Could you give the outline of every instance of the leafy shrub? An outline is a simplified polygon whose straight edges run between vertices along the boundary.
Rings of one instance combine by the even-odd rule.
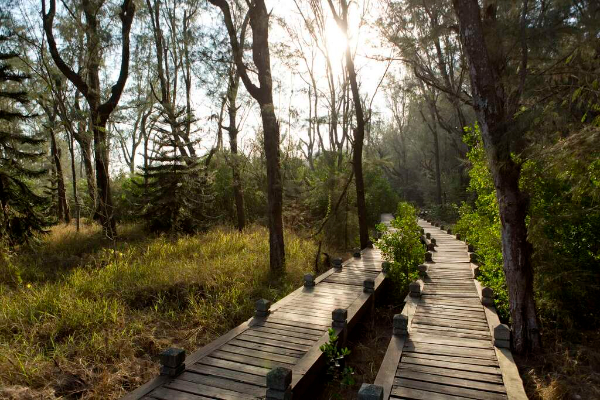
[[[420,241],[420,228],[417,222],[417,217],[415,208],[410,204],[406,202],[400,202],[398,205],[395,219],[390,224],[393,229],[388,229],[385,224],[380,224],[376,227],[381,233],[381,238],[377,241],[377,245],[383,253],[385,259],[391,263],[388,275],[391,280],[396,287],[395,293],[402,296],[407,286],[411,281],[416,280],[418,276],[416,266],[424,260],[425,250]]]

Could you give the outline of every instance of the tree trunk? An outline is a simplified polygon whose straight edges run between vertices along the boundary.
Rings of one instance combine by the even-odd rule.
[[[97,209],[97,215],[104,229],[106,236],[111,239],[115,237],[117,233],[116,228],[116,224],[114,214],[114,209],[110,185],[109,166],[109,143],[106,126],[106,122],[103,123],[102,119],[93,115],[92,118],[99,123],[93,125],[96,178],[99,202]]]
[[[531,263],[531,247],[527,240],[526,218],[528,202],[527,196],[519,190],[520,166],[512,160],[510,136],[508,130],[508,125],[512,119],[512,115],[507,115],[507,108],[501,76],[492,63],[484,35],[483,26],[480,16],[481,11],[477,0],[452,0],[460,27],[460,38],[469,62],[471,84],[476,112],[481,126],[481,132],[490,170],[494,181],[499,208],[502,230],[503,266],[509,293],[510,312],[513,328],[513,348],[518,353],[533,352],[539,350],[541,342],[533,292],[533,271]]]
[[[366,208],[365,191],[363,173],[362,156],[365,131],[365,124],[364,115],[359,92],[356,73],[349,45],[347,46],[345,54],[346,67],[347,71],[354,103],[356,122],[356,127],[354,130],[353,165],[357,198],[357,211],[358,215],[360,244],[361,248],[365,248],[371,245],[368,233],[368,225]],[[346,36],[348,36],[347,20],[348,12],[348,6],[345,0],[341,0],[342,12],[341,17],[337,15],[332,0],[329,0],[329,4],[336,21]]]
[[[87,186],[93,209],[94,210],[96,209],[98,200],[97,199],[97,192],[95,175],[92,161],[92,157],[91,142],[84,132],[82,135],[85,139],[85,140],[76,139],[80,147],[82,160],[86,177]]]
[[[75,213],[77,232],[81,231],[80,230],[80,202],[78,196],[77,179],[75,159],[74,144],[73,135],[67,132],[69,140],[69,148],[71,159],[72,184],[73,188],[73,196],[76,208]]]
[[[228,130],[230,141],[230,146],[232,157],[231,163],[233,184],[234,197],[236,206],[237,226],[240,233],[245,227],[245,211],[243,189],[239,169],[239,161],[237,142],[237,137],[238,133],[237,126],[237,106],[236,102],[239,85],[239,75],[234,67],[232,67],[232,73],[236,76],[230,76],[229,82],[228,101],[229,126]]]
[[[66,189],[64,181],[64,176],[61,163],[61,152],[57,145],[55,132],[53,127],[50,127],[51,145],[51,152],[53,160],[57,183],[57,202],[58,218],[68,224],[70,221],[70,212],[66,194]],[[54,121],[50,122],[54,125]]]
[[[283,190],[280,166],[280,131],[279,124],[276,118],[273,99],[269,44],[268,40],[269,30],[269,15],[264,0],[256,0],[249,4],[249,22],[252,28],[253,37],[252,46],[253,60],[257,71],[259,86],[255,85],[248,76],[247,69],[243,61],[242,52],[233,23],[229,4],[224,0],[208,0],[214,5],[220,8],[223,14],[231,45],[237,69],[241,79],[250,95],[259,103],[264,134],[264,145],[267,168],[270,255],[270,268],[273,273],[280,274],[285,271],[285,255],[282,212]]]

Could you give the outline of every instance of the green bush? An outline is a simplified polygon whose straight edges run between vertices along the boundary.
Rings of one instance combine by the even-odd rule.
[[[388,275],[391,280],[396,287],[395,293],[400,296],[404,295],[408,284],[418,278],[416,266],[424,261],[425,250],[420,241],[420,228],[417,222],[417,216],[415,208],[411,204],[401,201],[398,205],[395,219],[390,222],[393,229],[388,229],[385,224],[380,224],[376,227],[381,233],[381,237],[377,242],[377,247],[381,249],[386,260],[390,262],[390,267]]]

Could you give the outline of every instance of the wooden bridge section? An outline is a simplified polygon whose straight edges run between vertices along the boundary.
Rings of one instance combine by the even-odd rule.
[[[426,399],[430,400],[457,399],[527,399],[508,346],[511,333],[506,326],[499,323],[493,305],[482,305],[482,291],[474,277],[467,245],[444,231],[420,219],[419,224],[427,235],[436,243],[430,262],[426,263],[427,270],[423,272],[420,285],[413,284],[402,315],[407,331],[393,336],[374,384],[383,388],[384,399]]]
[[[332,327],[332,312],[338,308],[346,311],[335,315],[334,327],[341,341],[360,318],[373,307],[374,297],[384,282],[385,277],[381,271],[382,260],[380,251],[376,249],[364,249],[360,256],[349,259],[338,268],[334,267],[314,280],[314,286],[310,285],[311,280],[308,276],[308,286],[301,287],[269,308],[267,304],[257,305],[257,315],[191,355],[185,361],[185,366],[174,367],[177,373],[161,375],[128,395],[124,399],[198,400],[203,399],[246,399],[265,398],[267,387],[266,376],[273,368],[282,367],[292,371],[291,390],[296,398],[301,398],[301,394],[326,364],[319,346],[328,341],[328,329]],[[392,215],[382,215],[382,222],[388,222],[392,219]]]

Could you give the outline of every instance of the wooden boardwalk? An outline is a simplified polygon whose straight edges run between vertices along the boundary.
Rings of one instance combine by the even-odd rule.
[[[493,307],[482,306],[481,289],[474,280],[467,245],[454,237],[420,219],[419,224],[437,243],[431,262],[427,263],[427,271],[424,277],[420,297],[408,297],[403,314],[408,318],[408,335],[393,335],[375,384],[383,387],[384,399],[508,399],[526,399],[518,373],[508,349],[494,347],[494,329],[502,330]]]
[[[373,305],[374,297],[386,278],[381,271],[382,260],[380,251],[376,249],[364,249],[360,258],[354,257],[346,261],[340,269],[333,268],[315,279],[315,287],[301,287],[270,307],[270,313],[265,317],[254,317],[186,358],[184,371],[175,377],[162,375],[127,395],[125,399],[197,400],[204,399],[248,399],[265,398],[267,372],[276,367],[283,367],[292,370],[291,388],[295,398],[299,398],[324,365],[324,358],[318,346],[328,341],[328,329],[332,327],[332,311],[339,308],[347,310],[347,324],[345,329],[335,328],[342,338]],[[373,279],[373,289],[365,291],[363,287],[365,279]],[[382,215],[382,221],[388,222],[392,215]]]

